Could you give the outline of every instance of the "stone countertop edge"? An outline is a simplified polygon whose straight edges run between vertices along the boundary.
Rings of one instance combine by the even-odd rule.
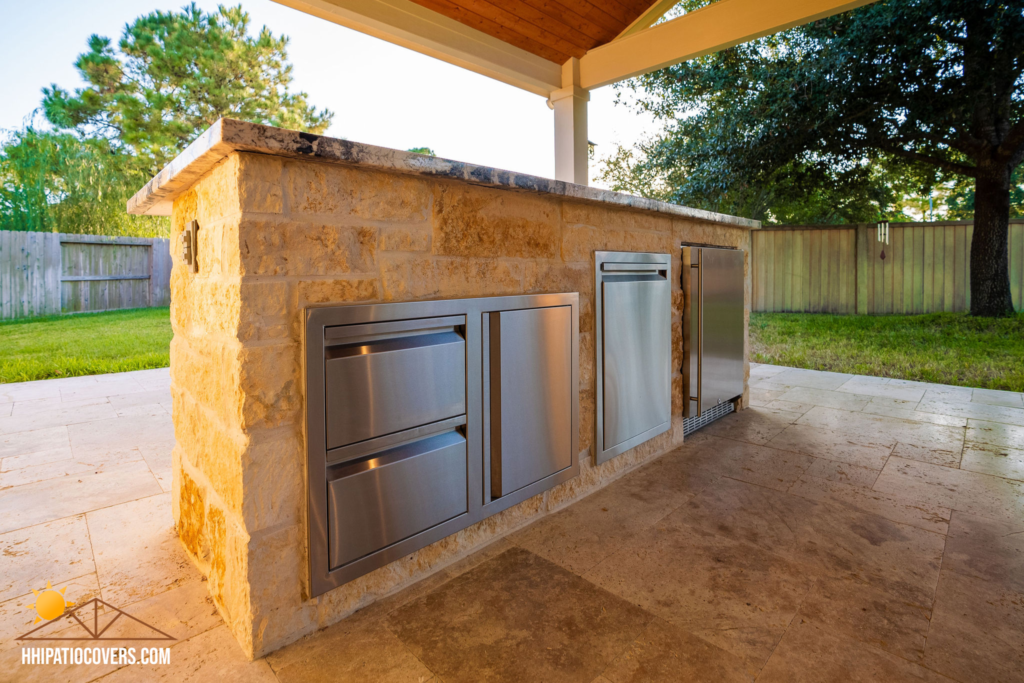
[[[323,136],[222,118],[202,134],[128,201],[127,213],[137,215],[170,215],[174,198],[192,186],[214,166],[233,152],[240,151],[361,166],[380,171],[448,178],[482,186],[560,196],[579,201],[612,205],[709,222],[750,230],[761,228],[761,222],[561,181]]]

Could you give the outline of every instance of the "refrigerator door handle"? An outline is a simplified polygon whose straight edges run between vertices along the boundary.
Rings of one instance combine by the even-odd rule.
[[[688,418],[700,416],[701,410],[703,317],[702,304],[702,284],[703,278],[702,249],[695,247],[683,247],[681,275],[681,285],[683,292],[683,355],[682,364],[683,386],[683,416]]]

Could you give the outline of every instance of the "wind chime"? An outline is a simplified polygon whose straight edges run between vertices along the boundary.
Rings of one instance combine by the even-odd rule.
[[[887,221],[877,223],[877,241],[885,245],[889,245],[889,224]],[[885,248],[883,245],[880,257],[883,261],[886,259]]]

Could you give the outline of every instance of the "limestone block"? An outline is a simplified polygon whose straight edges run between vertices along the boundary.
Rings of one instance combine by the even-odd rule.
[[[431,248],[432,227],[428,224],[422,225],[411,225],[407,226],[401,225],[381,228],[379,232],[379,247],[381,251],[415,252],[428,252]]]
[[[214,222],[223,218],[225,214],[233,215],[238,213],[237,200],[232,196],[235,182],[235,166],[224,162],[212,169],[195,185],[176,199],[173,206],[171,217],[171,234],[172,244],[176,244],[177,236],[193,220],[197,220],[202,224]],[[178,251],[172,248],[172,253]]]
[[[301,308],[312,304],[365,302],[378,300],[377,279],[326,279],[324,280],[305,280],[297,282],[298,296],[297,306]]]
[[[581,263],[567,264],[557,261],[531,261],[524,264],[523,281],[524,293],[531,293],[580,292],[581,301],[590,297],[594,290],[595,284],[594,265]]]
[[[558,254],[560,231],[558,205],[553,199],[472,186],[445,184],[436,187],[434,193],[433,228],[433,253],[440,255],[475,257],[554,258]]]
[[[265,213],[280,214],[283,209],[283,197],[282,182],[283,160],[272,156],[253,154],[238,154],[238,184],[237,189],[238,201],[241,211],[249,213]]]
[[[381,278],[384,302],[445,297],[452,298],[476,296],[494,296],[518,294],[522,292],[522,266],[514,261],[441,257],[427,258],[403,254],[381,255]]]
[[[180,477],[175,474],[181,470],[183,454],[180,445],[175,444],[171,453],[171,470],[172,474],[171,487],[171,492],[172,515],[175,525],[175,529],[177,529],[177,522],[180,516],[179,504],[180,498],[182,481]]]
[[[673,447],[674,431],[670,430],[659,435],[601,464],[596,467],[600,474],[602,485],[606,485],[626,472],[642,464]]]
[[[599,228],[627,227],[631,220],[630,214],[627,210],[619,208],[610,208],[589,203],[563,200],[562,205],[562,219],[566,225],[581,225]]]
[[[238,224],[239,275],[272,276],[321,276],[354,273],[372,273],[376,271],[377,228],[339,224],[326,221],[309,222],[285,219],[258,219],[242,218]]]
[[[594,268],[593,263],[566,264],[559,261],[530,261],[523,264],[523,293],[545,293],[578,292],[580,296],[580,331],[594,331],[594,317],[593,294],[595,285]]]
[[[195,194],[195,214],[185,220],[196,219],[201,227],[228,216],[237,215],[241,211],[238,192],[238,175],[240,159],[238,154],[231,154],[203,176],[193,187]]]
[[[242,398],[239,385],[238,347],[222,340],[196,344],[183,335],[176,335],[171,344],[171,363],[172,397],[177,392],[185,394],[211,414],[224,426],[240,428],[242,423]],[[183,436],[178,435],[179,443]]]
[[[673,234],[680,243],[685,242],[697,244],[707,244],[747,249],[749,245],[749,231],[737,229],[718,224],[701,222],[689,219],[674,219]]]
[[[671,398],[671,415],[681,414],[683,410],[683,376],[679,373],[673,373],[672,379]]]
[[[248,440],[239,432],[228,431],[215,421],[193,400],[186,393],[179,391],[174,394],[174,407],[176,440],[184,455],[183,464],[202,473],[225,508],[240,517],[243,503],[243,458]]]
[[[247,655],[252,656],[251,584],[249,580],[248,563],[248,535],[217,508],[211,505],[208,509],[206,535],[210,538],[211,550],[210,568],[207,574],[210,592],[222,615]]]
[[[194,338],[211,335],[232,338],[236,336],[240,317],[240,287],[237,281],[214,280],[205,277],[189,275],[183,267],[177,267],[172,270],[171,278],[172,308],[172,325],[175,330]]]
[[[630,227],[634,230],[668,232],[672,232],[674,228],[674,221],[672,217],[660,214],[654,214],[643,212],[631,212],[632,220]]]
[[[174,201],[171,216],[170,236],[172,260],[176,265],[178,262],[177,257],[180,252],[178,248],[180,234],[187,226],[189,222],[196,219],[197,213],[197,192],[194,187],[181,195]]]
[[[296,523],[265,534],[254,536],[247,550],[248,579],[251,593],[252,644],[252,657],[260,657],[294,640],[297,634],[308,633],[316,628],[316,603],[300,600],[305,580],[305,556],[295,551],[305,543],[305,530]]]
[[[579,457],[580,469],[580,475],[560,484],[547,492],[547,508],[551,513],[575,501],[600,487],[601,483],[600,471],[593,464],[593,458],[589,449],[582,452]]]
[[[289,211],[294,214],[329,214],[336,218],[350,217],[378,221],[413,223],[429,220],[432,195],[429,182],[423,179],[327,164],[312,163],[304,161],[287,161],[285,165],[285,188]]]
[[[608,228],[604,229],[577,225],[567,225],[563,230],[563,237],[561,249],[562,259],[566,262],[575,262],[592,263],[595,251],[613,251],[671,253],[678,250],[679,246],[671,232],[659,232],[633,231],[626,229]]]
[[[581,450],[593,448],[593,444],[596,426],[596,397],[595,390],[589,387],[585,389],[581,384],[580,393],[580,403],[579,446]]]
[[[562,202],[562,219],[566,225],[583,225],[603,229],[626,229],[630,230],[670,232],[673,228],[673,218],[666,215],[653,214],[621,208],[613,208],[581,202],[567,200]]]
[[[194,557],[204,563],[208,563],[208,552],[204,545],[203,534],[206,524],[206,510],[205,501],[200,488],[186,472],[180,470],[176,479],[180,481],[179,490],[178,514],[176,520],[178,534],[186,550]]]
[[[241,342],[253,341],[276,342],[297,341],[301,338],[301,316],[295,313],[295,285],[289,281],[276,280],[256,282],[243,281],[240,287],[241,306],[237,337]]]
[[[495,538],[506,534],[531,522],[544,512],[546,503],[544,494],[538,494],[503,511],[489,517],[463,530],[454,536],[463,548],[469,548],[478,547]]]
[[[221,274],[225,276],[237,276],[242,274],[242,267],[243,249],[248,247],[241,243],[239,236],[240,224],[243,220],[241,216],[224,218],[219,225],[219,230],[221,237],[221,247],[220,264]]]
[[[290,428],[261,433],[258,438],[252,438],[244,455],[245,467],[242,474],[242,486],[244,493],[242,516],[248,531],[254,535],[265,530],[301,524],[305,507],[305,452],[301,425],[297,424]]]
[[[581,293],[579,320],[579,326],[581,333],[585,331],[593,333],[596,332],[596,311],[594,297],[590,296],[583,297]]]
[[[201,272],[204,277],[218,277],[223,273],[222,262],[222,246],[223,238],[222,221],[215,221],[202,226],[197,235],[198,240],[197,251],[201,268]],[[187,270],[183,266],[182,271]]]
[[[179,536],[188,554],[207,578],[210,594],[242,646],[246,650],[249,630],[248,619],[249,607],[246,556],[247,535],[229,522],[222,509],[208,501],[203,488],[186,466],[176,473],[181,482],[181,495],[178,502],[180,513],[177,522]]]
[[[596,357],[595,334],[592,332],[581,332],[579,340],[579,385],[581,389],[586,389],[593,390],[596,384]]]
[[[258,429],[271,429],[279,426],[300,424],[302,415],[301,347],[295,343],[281,345],[246,347],[239,350],[237,362],[239,369],[237,389],[241,403],[240,428],[248,433]]]

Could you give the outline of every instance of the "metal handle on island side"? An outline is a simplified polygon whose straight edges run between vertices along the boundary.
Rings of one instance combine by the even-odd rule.
[[[683,355],[682,364],[683,386],[683,416],[687,418],[700,416],[701,410],[703,320],[702,301],[703,272],[702,248],[683,247],[682,252],[681,285],[683,292]],[[692,391],[694,374],[696,374],[696,396]],[[696,409],[691,405],[696,401]]]

